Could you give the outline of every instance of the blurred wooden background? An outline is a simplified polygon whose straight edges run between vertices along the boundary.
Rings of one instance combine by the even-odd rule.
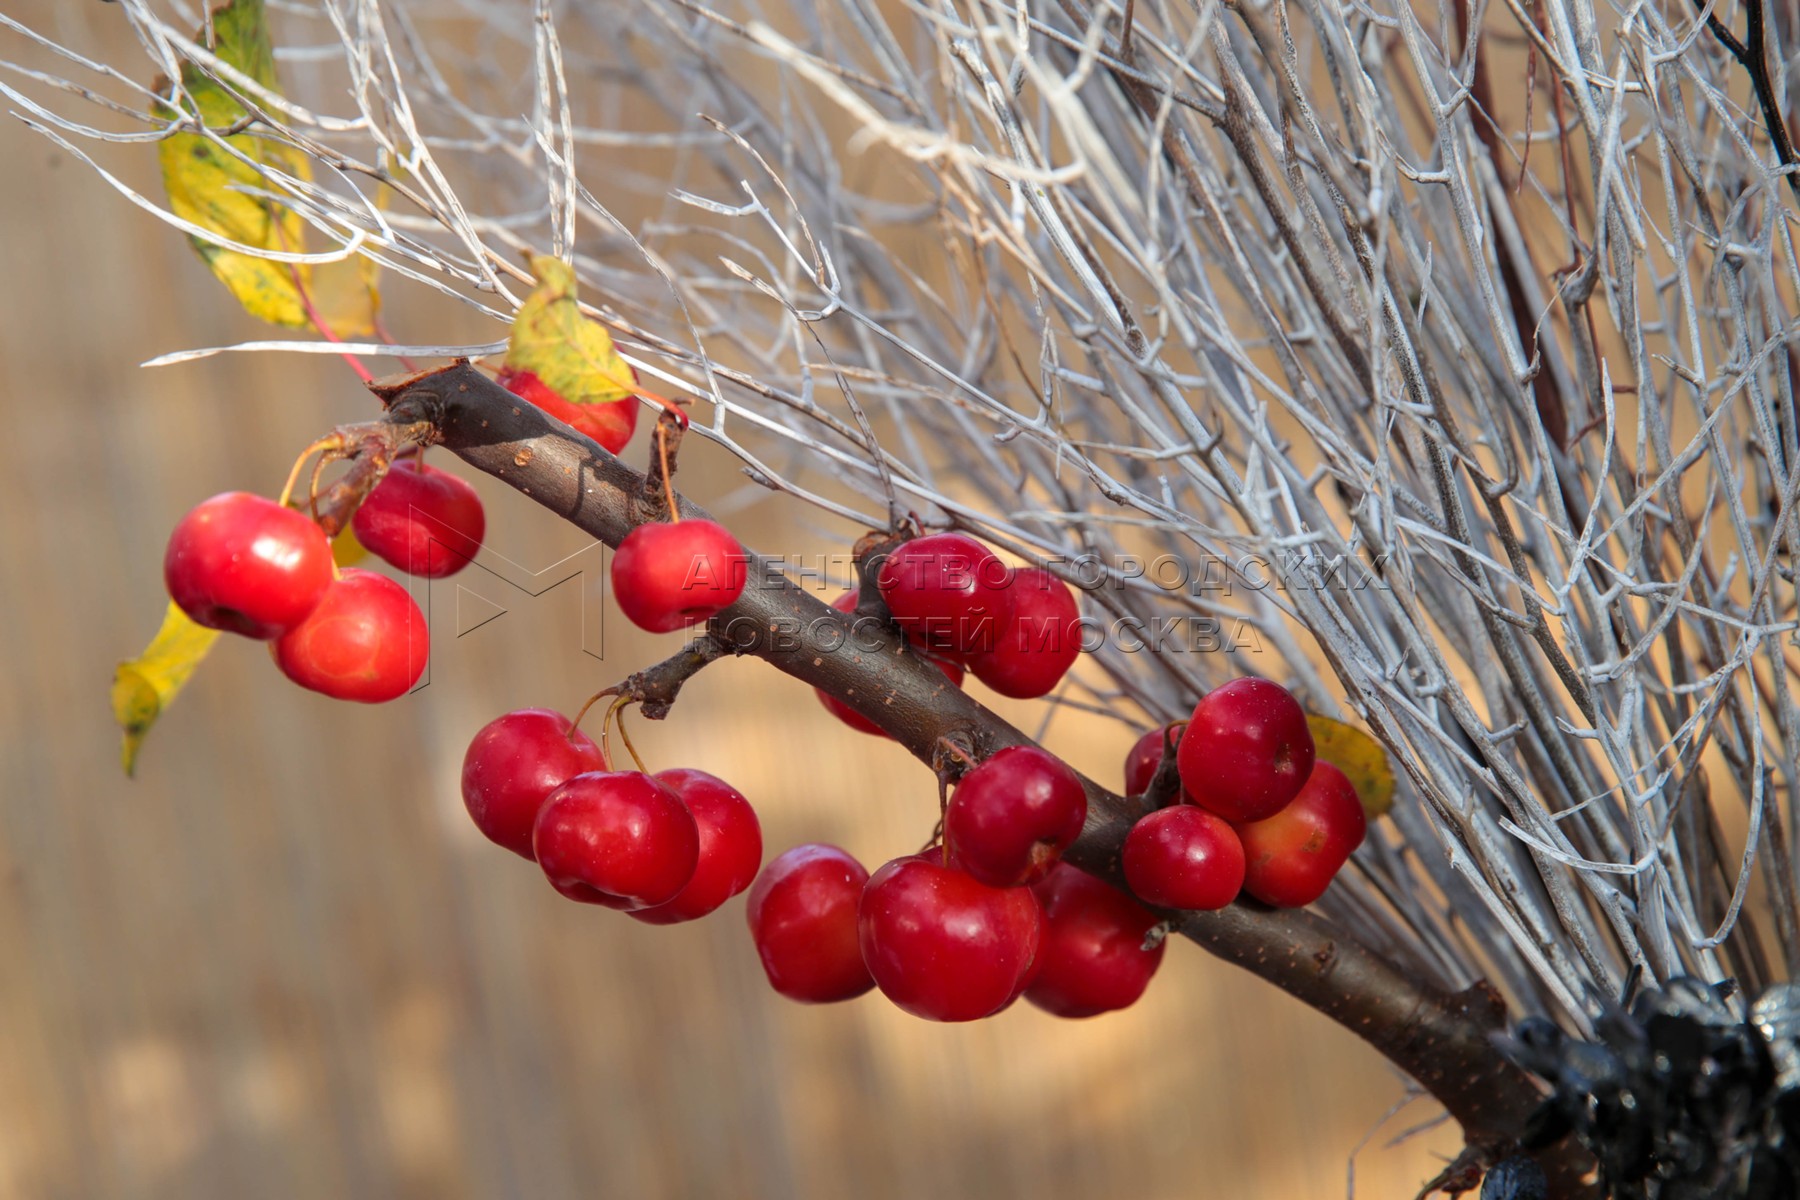
[[[197,500],[231,487],[275,491],[297,449],[335,422],[368,416],[372,405],[336,359],[237,355],[147,372],[135,364],[172,349],[266,336],[213,281],[180,237],[118,196],[79,162],[9,118],[0,135],[0,256],[7,279],[0,319],[0,398],[10,433],[0,450],[0,645],[0,1198],[609,1197],[1320,1197],[1346,1194],[1352,1153],[1405,1091],[1384,1062],[1328,1022],[1186,944],[1175,945],[1147,998],[1128,1014],[1064,1023],[1024,1006],[973,1027],[929,1025],[870,998],[823,1010],[785,1003],[765,986],[736,901],[706,922],[662,930],[560,900],[528,864],[480,840],[462,813],[456,780],[466,738],[492,715],[527,703],[564,707],[676,646],[604,618],[594,587],[600,554],[521,497],[481,479],[497,576],[472,571],[426,590],[436,645],[428,688],[378,710],[339,705],[287,686],[254,644],[222,644],[147,746],[136,782],[122,779],[106,695],[113,663],[140,650],[163,610],[160,564],[165,532]],[[771,853],[802,840],[838,841],[872,865],[922,843],[936,813],[931,776],[896,748],[840,727],[794,682],[751,662],[717,664],[690,686],[669,722],[634,726],[652,766],[692,765],[728,777],[758,805]],[[695,449],[681,480],[760,548],[815,555],[843,549],[855,534],[741,486],[731,464]],[[1387,1146],[1393,1134],[1435,1113],[1422,1102],[1385,1124],[1354,1160],[1355,1195],[1409,1196],[1458,1144],[1452,1127]],[[114,9],[95,3],[10,0],[9,13],[105,59],[140,63]],[[463,310],[390,286],[388,304],[400,337],[450,341],[504,336]],[[1116,725],[1063,714],[1047,740],[1081,769],[1113,781],[1131,737]],[[120,148],[103,165],[155,195],[155,164],[148,148]],[[569,556],[586,574],[535,599],[515,587]]]

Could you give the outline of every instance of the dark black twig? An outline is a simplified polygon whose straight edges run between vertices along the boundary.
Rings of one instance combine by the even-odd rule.
[[[1732,54],[1748,73],[1758,100],[1765,126],[1773,142],[1787,182],[1796,197],[1800,199],[1800,173],[1793,170],[1796,160],[1792,140],[1775,93],[1767,64],[1763,0],[1745,0],[1747,19],[1746,37],[1741,42],[1715,12],[1707,12],[1704,0],[1694,0],[1695,7],[1704,12],[1708,28],[1719,42]]]

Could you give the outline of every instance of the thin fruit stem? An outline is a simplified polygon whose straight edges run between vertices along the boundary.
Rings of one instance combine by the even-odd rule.
[[[299,478],[302,467],[313,454],[326,450],[342,448],[342,438],[340,434],[334,433],[311,443],[296,460],[278,499],[278,503],[284,507],[288,505]]]
[[[659,420],[656,429],[656,438],[664,490],[671,524],[679,523],[681,519],[670,476],[666,429],[665,425]]]
[[[945,824],[943,816],[941,815],[926,843],[921,848],[919,854],[924,855],[943,843]],[[946,866],[947,864],[947,850],[946,852]]]
[[[623,709],[629,705],[637,702],[634,697],[622,695],[616,699],[607,712],[602,731],[602,744],[603,752],[607,752],[606,736],[609,726],[615,725],[627,751],[641,773],[649,774],[647,767],[635,749],[625,728],[623,720]]]
[[[671,399],[644,388],[634,378],[629,385],[613,376],[606,375],[607,380],[622,388],[628,395],[655,402],[660,405],[677,420],[684,432],[689,426],[690,420],[682,406],[689,402],[679,399]]]
[[[603,689],[587,699],[570,722],[569,728],[565,735],[571,742],[582,720],[593,706],[604,697],[617,695],[619,690],[617,685]],[[602,748],[604,754],[604,742],[605,732],[603,724],[602,738],[603,742]],[[610,759],[606,764],[610,771]]]
[[[948,774],[940,771],[938,777],[940,815],[933,834],[933,841],[940,843],[940,852],[941,864],[948,869],[947,826],[947,811],[949,792]],[[930,852],[931,846],[928,842],[926,852]]]
[[[330,464],[340,459],[344,456],[335,448],[327,448],[315,462],[309,483],[308,509],[315,522],[319,520],[318,502],[319,482],[323,472]]]

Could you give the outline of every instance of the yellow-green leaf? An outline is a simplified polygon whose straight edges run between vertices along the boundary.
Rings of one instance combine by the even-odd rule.
[[[232,242],[260,249],[304,253],[306,223],[287,206],[246,192],[272,190],[255,164],[261,164],[302,180],[310,179],[310,166],[304,153],[252,130],[225,137],[226,143],[250,161],[239,160],[213,140],[194,133],[176,133],[158,144],[162,172],[171,212]],[[274,262],[223,247],[204,237],[190,238],[196,251],[251,315],[280,326],[302,327],[318,323],[341,339],[371,336],[380,299],[374,282],[379,265],[364,255],[321,265]],[[279,92],[273,49],[263,0],[229,0],[214,10],[208,50],[270,91]],[[183,109],[159,103],[155,115],[169,121],[188,111],[213,130],[231,127],[248,115],[231,91],[191,62],[182,68]],[[172,99],[174,89],[164,80],[158,92]]]
[[[616,402],[630,395],[636,380],[629,365],[619,356],[606,329],[579,311],[575,271],[560,259],[535,255],[530,263],[539,283],[515,317],[504,366],[515,372],[532,372],[561,398],[575,405]]]
[[[286,207],[243,192],[244,188],[268,190],[254,163],[266,164],[301,176],[306,160],[291,147],[248,131],[225,139],[251,162],[241,161],[212,140],[193,133],[176,133],[159,143],[159,156],[171,212],[234,242],[262,249],[301,251],[304,222]],[[194,248],[250,314],[282,326],[308,325],[294,267],[226,249],[207,239],[192,237]],[[266,88],[277,89],[274,56],[262,0],[230,0],[213,11],[210,51]],[[191,62],[182,67],[183,108],[213,129],[228,128],[248,114],[228,90]],[[171,120],[180,114],[169,104],[157,105],[157,116]],[[172,97],[175,89],[165,83],[161,94]]]
[[[1367,817],[1372,820],[1386,814],[1392,807],[1396,779],[1387,755],[1380,743],[1366,732],[1328,717],[1309,714],[1307,719],[1314,739],[1317,757],[1330,763],[1344,773],[1356,790]]]
[[[359,254],[339,261],[321,264],[307,268],[303,275],[316,312],[327,327],[338,337],[348,339],[371,337],[376,333],[375,320],[379,310],[380,298],[376,282],[379,266],[374,259]]]
[[[336,536],[332,538],[330,543],[334,564],[340,568],[352,566],[367,557],[368,551],[356,536],[352,524],[345,524]]]
[[[171,703],[218,638],[219,632],[196,624],[171,602],[160,629],[141,657],[118,664],[110,694],[114,716],[123,733],[122,764],[127,776],[133,773],[137,754],[149,729]]]

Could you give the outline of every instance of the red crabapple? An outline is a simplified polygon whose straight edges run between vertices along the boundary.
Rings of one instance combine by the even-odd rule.
[[[461,777],[461,793],[473,822],[490,841],[533,860],[532,837],[536,815],[550,793],[575,775],[607,769],[599,747],[560,713],[544,709],[522,709],[504,714],[477,731],[465,754]]]
[[[939,651],[961,658],[995,646],[1011,615],[1011,596],[1006,586],[1011,573],[992,551],[974,539],[960,533],[942,533],[911,539],[885,555],[877,575],[877,585],[897,623],[908,636]]]
[[[1215,815],[1194,805],[1177,804],[1148,813],[1134,824],[1123,845],[1122,864],[1128,885],[1137,896],[1149,904],[1175,909],[1210,910],[1225,907],[1236,898],[1245,881],[1245,853],[1231,825]]]
[[[538,862],[555,889],[571,899],[626,911],[661,904],[674,898],[692,880],[698,860],[699,840],[696,821],[676,793],[646,773],[597,771],[577,775],[553,790],[538,813],[534,826],[533,849]]]
[[[958,783],[946,809],[944,835],[950,864],[990,887],[1011,887],[1035,882],[1046,875],[1081,832],[1087,813],[1087,797],[1079,777],[1058,759],[1036,746],[1013,746],[1001,750],[969,771]]]
[[[358,507],[351,521],[355,536],[364,547],[393,566],[415,575],[439,578],[459,572],[479,551],[485,532],[485,513],[475,489],[462,478],[414,459],[397,462]]]
[[[783,852],[765,867],[748,892],[745,916],[769,983],[781,995],[803,1003],[828,1003],[851,999],[874,988],[874,982],[864,962],[858,939],[858,905],[869,875],[849,853],[831,845],[804,844]]]
[[[1032,886],[1045,912],[1046,931],[1038,957],[1037,977],[1024,992],[1028,1002],[1059,1017],[1080,1018],[1125,1008],[1140,998],[1163,958],[1166,942],[1160,940],[1148,950],[1143,949],[1147,934],[1158,921],[1157,916],[1123,892],[1067,864],[1058,864],[1046,878]]]
[[[1041,567],[1014,570],[1007,586],[1011,607],[1011,618],[1000,628],[991,648],[973,653],[966,659],[970,670],[992,690],[1009,698],[1032,699],[1047,695],[1056,688],[1079,655],[1082,637],[1079,611],[1073,592],[1063,580]]]
[[[289,679],[303,687],[334,698],[369,703],[386,702],[407,693],[423,673],[429,657],[429,631],[422,612],[403,586],[378,573],[347,567],[308,616],[270,644],[276,664]]]
[[[171,533],[164,557],[165,584],[172,600],[196,624],[261,640],[271,640],[304,620],[321,601],[334,576],[330,546],[321,528],[306,515],[249,492],[227,492],[203,501],[182,518]]]
[[[941,864],[939,853],[894,859],[871,876],[859,907],[858,925],[864,961],[883,994],[900,1008],[923,1018],[942,1021],[968,1021],[991,1015],[1014,1000],[1033,965],[1042,936],[1043,913],[1030,888],[992,888]]]
[[[1198,805],[1234,823],[1259,820],[1276,814],[1300,791],[1312,769],[1316,751],[1305,713],[1287,690],[1269,680],[1247,677],[1228,682],[1204,696],[1195,708],[1178,750],[1178,767],[1184,787]]]
[[[659,771],[654,777],[678,795],[694,818],[699,838],[697,864],[691,880],[675,897],[661,904],[632,911],[628,915],[649,924],[664,925],[688,921],[710,914],[750,885],[762,862],[762,840],[759,820],[745,797],[721,779],[699,770],[682,768]]]
[[[1247,863],[1245,891],[1266,903],[1282,907],[1302,907],[1317,900],[1366,835],[1366,816],[1354,787],[1336,766],[1320,760],[1298,796],[1278,814],[1263,820],[1236,826]]]
[[[746,585],[747,555],[732,533],[711,520],[689,519],[676,522],[643,524],[631,530],[615,550],[609,571],[615,597],[622,611],[636,626],[651,632],[670,632],[705,620],[736,601]]]

